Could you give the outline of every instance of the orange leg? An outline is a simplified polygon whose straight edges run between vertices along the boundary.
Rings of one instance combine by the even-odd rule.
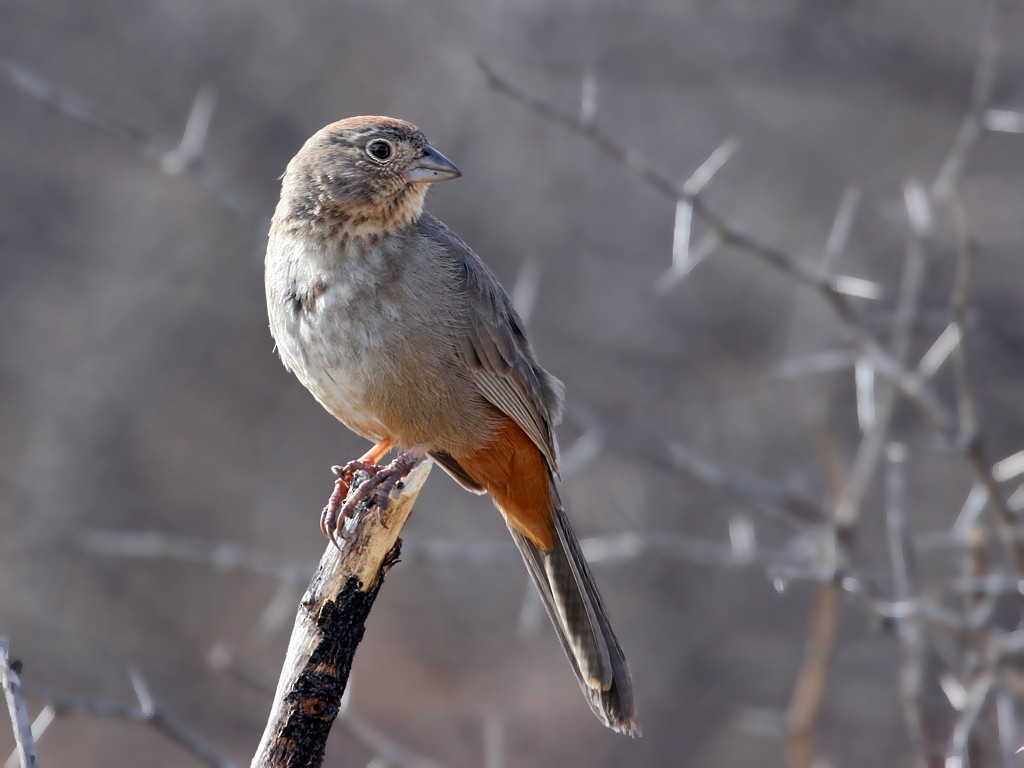
[[[391,438],[385,437],[368,450],[358,461],[367,464],[377,465],[384,456],[394,447],[394,443]]]

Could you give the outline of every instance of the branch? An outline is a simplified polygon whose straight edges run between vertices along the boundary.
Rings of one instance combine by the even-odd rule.
[[[150,135],[142,126],[131,119],[115,115],[89,100],[49,81],[36,71],[19,63],[0,59],[0,70],[15,87],[38,102],[66,116],[135,146],[145,155],[156,161],[167,175],[187,175],[204,188],[226,209],[240,219],[252,224],[262,226],[266,219],[257,206],[204,161],[200,155],[213,108],[213,97],[209,90],[201,90],[196,98],[181,141],[176,144],[172,141]]]
[[[949,742],[945,764],[947,768],[964,768],[968,765],[967,758],[970,738],[991,692],[995,681],[991,674],[987,673],[978,677],[970,686]]]
[[[979,139],[986,122],[985,117],[992,100],[998,66],[1002,51],[1002,36],[1005,32],[1003,28],[1007,13],[1008,0],[993,0],[988,11],[989,15],[974,68],[970,93],[970,106],[947,153],[932,185],[931,194],[938,199],[943,199],[955,193],[970,153]]]
[[[130,668],[129,673],[137,703],[128,704],[97,699],[78,698],[56,695],[35,687],[27,688],[28,692],[44,701],[46,706],[32,728],[37,738],[57,718],[73,714],[84,714],[92,717],[119,720],[147,725],[171,741],[182,747],[204,764],[216,768],[236,768],[236,763],[220,755],[217,751],[166,714],[153,695],[147,682],[138,671]]]
[[[821,705],[827,685],[830,665],[835,644],[840,588],[832,582],[819,585],[812,617],[805,657],[791,699],[787,715],[787,751],[790,768],[812,768],[816,764],[813,745],[813,730],[821,709]]]
[[[887,484],[887,516],[888,544],[893,573],[894,599],[898,601],[918,600],[917,568],[914,548],[909,536],[907,514],[907,494],[905,470],[906,447],[897,443],[889,443],[886,451],[888,463]],[[927,751],[928,741],[922,709],[922,693],[927,645],[918,616],[910,616],[897,620],[896,626],[901,648],[899,683],[904,718],[911,740],[913,765],[919,768],[928,768]]]
[[[911,228],[911,235],[907,250],[891,334],[889,353],[900,368],[904,368],[911,349],[912,321],[917,312],[926,272],[927,256],[925,244],[930,232],[931,220],[927,199],[922,189],[914,183],[908,182],[905,186],[905,201]],[[837,501],[836,520],[841,534],[851,534],[860,516],[863,503],[873,483],[889,434],[889,429],[897,403],[897,392],[892,382],[887,381],[875,397],[873,421],[866,428],[849,474],[849,479]],[[875,375],[872,367],[869,375]]]
[[[60,540],[76,550],[100,556],[126,559],[175,561],[193,564],[203,564],[222,572],[242,572],[266,577],[282,585],[299,586],[306,583],[312,566],[311,562],[285,560],[275,555],[246,547],[234,541],[210,540],[155,531],[133,532],[83,528],[65,535]]]
[[[673,471],[681,472],[713,489],[730,495],[767,515],[784,520],[798,527],[821,524],[826,519],[822,508],[811,499],[769,478],[737,468],[721,465],[697,453],[687,446],[653,431],[638,428],[618,422],[588,405],[577,402],[571,408],[574,417],[588,429],[603,437],[615,437],[604,442],[636,458],[641,458]]]
[[[253,768],[305,768],[322,765],[330,727],[339,713],[355,650],[362,638],[366,621],[387,570],[397,561],[401,544],[399,535],[410,514],[421,487],[429,473],[431,464],[425,461],[415,467],[406,480],[400,493],[381,514],[364,508],[341,550],[329,545],[300,605],[266,729],[252,764]]]
[[[0,635],[0,670],[6,701],[14,732],[16,746],[15,751],[19,758],[21,768],[28,768],[38,765],[35,744],[32,732],[31,723],[20,680],[20,662],[11,661],[8,654],[8,642],[6,637]]]
[[[942,438],[959,451],[981,485],[988,490],[1015,573],[1024,574],[1024,547],[1016,516],[1009,507],[983,451],[979,435],[964,434],[953,411],[937,395],[925,376],[907,367],[884,343],[853,305],[838,276],[817,265],[761,241],[736,228],[706,205],[700,196],[645,159],[642,153],[602,131],[595,125],[519,87],[497,72],[485,59],[478,62],[490,86],[542,118],[563,127],[589,141],[599,150],[618,162],[654,190],[676,202],[688,202],[694,216],[702,220],[721,242],[776,268],[800,283],[810,287],[825,299],[844,328],[853,334],[863,358],[919,409]],[[917,239],[927,228],[920,214],[928,204],[951,194],[979,134],[975,128],[982,120],[991,100],[1000,47],[998,37],[1003,32],[1006,0],[995,0],[976,65],[965,126],[949,150],[937,178],[924,198],[916,191],[910,212]],[[687,471],[703,479],[715,480],[713,469],[684,456],[682,463]]]
[[[585,138],[606,154],[619,162],[654,190],[676,202],[683,201],[689,204],[693,215],[702,221],[717,237],[721,244],[729,245],[754,256],[797,280],[816,289],[829,301],[836,313],[845,324],[858,325],[859,315],[837,284],[837,278],[814,264],[760,241],[732,226],[721,215],[710,209],[686,181],[678,182],[655,165],[647,161],[641,152],[620,142],[601,130],[592,122],[587,122],[545,100],[527,92],[498,73],[489,62],[481,58],[478,63],[490,86],[546,120],[560,125]]]

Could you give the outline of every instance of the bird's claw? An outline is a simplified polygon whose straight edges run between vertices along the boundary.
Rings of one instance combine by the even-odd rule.
[[[320,527],[323,534],[340,549],[344,538],[344,521],[356,517],[359,505],[366,501],[368,506],[376,506],[378,519],[382,527],[387,527],[384,514],[389,496],[396,488],[401,489],[402,483],[419,458],[403,453],[387,465],[381,466],[357,460],[342,466],[335,466],[331,469],[337,477],[334,490],[321,514]],[[356,473],[363,473],[368,476],[356,485],[355,480]]]
[[[351,474],[347,477],[343,474],[344,468],[340,467],[331,467],[337,476],[334,489],[327,503],[322,511],[320,519],[320,528],[325,537],[333,543],[340,549],[343,538],[343,521],[341,526],[338,525],[338,512],[343,511],[342,504],[349,491],[352,480]],[[341,518],[344,520],[344,513]]]
[[[336,465],[331,467],[332,472],[339,478],[343,479],[347,484],[351,485],[355,472],[363,472],[372,477],[386,467],[367,462],[360,459],[356,459],[349,462],[344,465]]]

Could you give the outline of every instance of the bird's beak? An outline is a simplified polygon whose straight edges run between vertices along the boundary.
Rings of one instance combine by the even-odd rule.
[[[413,183],[433,183],[456,178],[462,175],[458,168],[448,159],[430,145],[426,145],[421,155],[402,172],[406,181]]]

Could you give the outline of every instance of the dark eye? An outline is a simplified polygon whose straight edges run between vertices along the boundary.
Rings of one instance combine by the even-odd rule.
[[[387,161],[391,156],[393,151],[392,147],[388,142],[381,140],[375,140],[367,145],[366,150],[370,156],[379,161]]]

